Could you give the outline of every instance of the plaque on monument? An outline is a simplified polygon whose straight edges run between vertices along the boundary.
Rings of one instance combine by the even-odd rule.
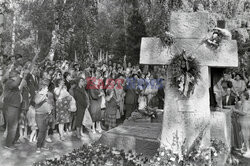
[[[178,105],[178,111],[181,112],[195,112],[194,105],[195,105],[195,101],[193,99],[189,99],[187,100],[179,100],[177,101]]]

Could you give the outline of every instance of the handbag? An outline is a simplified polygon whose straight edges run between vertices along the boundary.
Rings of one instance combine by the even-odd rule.
[[[69,111],[72,112],[76,112],[77,108],[76,107],[76,102],[74,98],[72,97],[71,96],[70,105]]]
[[[0,126],[4,125],[4,122],[3,111],[0,111]]]
[[[90,114],[88,109],[86,109],[85,112],[82,124],[83,125],[87,128],[91,128],[93,122]]]

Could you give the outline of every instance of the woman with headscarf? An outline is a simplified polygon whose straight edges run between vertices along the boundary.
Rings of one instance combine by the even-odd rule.
[[[114,89],[107,89],[106,95],[107,93],[106,100],[106,113],[105,111],[106,116],[105,121],[105,125],[109,127],[108,128],[109,130],[115,127],[116,127],[116,116],[118,109],[117,105],[117,101]],[[112,82],[114,85],[114,80]]]

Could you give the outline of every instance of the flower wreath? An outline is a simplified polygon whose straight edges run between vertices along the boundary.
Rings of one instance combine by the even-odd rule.
[[[230,32],[228,30],[219,28],[214,28],[213,31],[212,35],[209,37],[204,39],[203,41],[207,46],[213,50],[216,50],[220,45],[222,40],[227,40],[232,38],[232,36]]]
[[[194,57],[190,56],[186,56],[186,54],[184,50],[181,54],[178,54],[174,56],[171,60],[169,65],[171,74],[171,86],[178,88],[178,90],[182,96],[187,97],[188,97],[193,93],[195,86],[200,78],[200,64]]]
[[[204,40],[205,44],[210,48],[213,50],[215,50],[219,47],[222,40],[222,37],[216,32],[214,32],[211,37]]]
[[[174,37],[171,33],[166,31],[166,32],[163,33],[157,36],[159,39],[160,37],[161,42],[165,45],[163,46],[171,46],[174,42]]]

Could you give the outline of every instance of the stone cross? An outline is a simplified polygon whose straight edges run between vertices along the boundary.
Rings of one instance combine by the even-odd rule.
[[[187,149],[191,147],[195,139],[204,131],[201,144],[206,147],[210,146],[210,115],[209,94],[209,90],[211,79],[210,67],[238,67],[238,62],[237,43],[233,40],[223,40],[218,49],[213,51],[204,44],[200,44],[203,38],[208,34],[209,20],[209,13],[205,12],[185,13],[174,12],[171,16],[170,27],[170,32],[174,35],[175,41],[175,46],[168,47],[164,46],[159,38],[149,37],[142,38],[140,57],[140,64],[163,65],[169,64],[169,60],[180,50],[185,50],[187,54],[194,56],[201,64],[201,78],[195,87],[194,92],[189,99],[183,99],[176,88],[170,87],[170,79],[171,75],[167,73],[167,77],[165,89],[165,102],[163,120],[162,124],[161,145],[171,149],[177,152],[181,152],[181,146],[184,145]]]

